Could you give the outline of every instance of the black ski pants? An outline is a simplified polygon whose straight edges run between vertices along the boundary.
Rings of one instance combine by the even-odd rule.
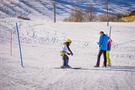
[[[97,57],[97,61],[96,66],[99,67],[100,65],[100,58],[103,53],[104,59],[104,61],[103,66],[106,67],[107,60],[106,59],[106,51],[100,50]]]

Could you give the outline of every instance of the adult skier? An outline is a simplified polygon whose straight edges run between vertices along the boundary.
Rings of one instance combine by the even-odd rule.
[[[100,58],[103,53],[104,56],[104,61],[103,66],[106,67],[107,66],[106,63],[107,59],[106,61],[106,57],[107,45],[109,38],[107,35],[105,35],[103,31],[100,31],[99,35],[100,33],[99,43],[98,41],[99,48],[99,52],[97,58],[97,62],[95,66],[95,67],[99,67],[100,65]]]

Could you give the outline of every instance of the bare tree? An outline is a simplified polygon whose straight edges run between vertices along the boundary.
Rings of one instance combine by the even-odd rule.
[[[81,9],[77,8],[75,8],[71,13],[70,17],[65,19],[64,21],[77,22],[82,22],[84,18],[83,17],[83,11]]]
[[[83,20],[83,14],[81,9],[75,9],[73,13],[72,14],[73,17],[75,22],[82,22]]]
[[[87,17],[88,21],[93,21],[94,19],[93,8],[94,10],[93,5],[94,4],[90,3],[88,9]]]

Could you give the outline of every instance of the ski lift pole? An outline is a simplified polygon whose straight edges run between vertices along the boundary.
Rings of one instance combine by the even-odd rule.
[[[109,0],[106,0],[106,8],[107,20],[107,26],[109,26],[109,14],[108,16],[109,12],[108,13],[109,9]]]
[[[56,23],[56,1],[54,0],[53,2],[54,14],[54,23]]]
[[[22,52],[20,40],[19,31],[18,24],[16,22],[16,28],[18,39],[19,49],[20,53],[21,65],[23,67],[24,67],[23,64]]]

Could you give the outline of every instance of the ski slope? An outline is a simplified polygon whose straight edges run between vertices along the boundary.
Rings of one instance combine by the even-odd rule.
[[[40,17],[40,16],[45,17],[49,19],[53,20],[53,4],[54,0],[0,0],[0,18],[15,17],[20,16],[27,17],[31,18],[32,16],[37,17],[37,16]],[[62,21],[66,18],[70,16],[71,13],[74,9],[79,8],[87,12],[92,9],[92,12],[96,14],[102,14],[106,12],[105,0],[55,0],[56,2],[56,9],[57,19],[58,21]],[[109,3],[109,14],[111,15],[115,15],[117,16],[122,15],[126,15],[135,10],[135,1],[133,0],[114,0],[110,0]]]
[[[112,68],[102,68],[103,58],[101,58],[101,68],[96,68],[92,67],[96,64],[98,49],[97,42],[99,38],[99,31],[102,30],[108,34],[109,30],[109,27],[107,27],[105,22],[78,23],[68,23],[60,22],[54,23],[50,22],[46,22],[42,20],[36,20],[27,21],[19,20],[15,18],[9,18],[0,20],[0,80],[0,90],[134,90],[135,88],[135,28],[135,23],[121,23],[113,22],[115,23],[110,22],[110,26],[112,26],[112,34],[113,44],[110,57],[112,61]],[[56,69],[62,65],[62,60],[59,54],[60,49],[61,51],[63,40],[69,36],[73,41],[71,48],[75,56],[70,56],[70,60],[69,64],[73,67],[80,67],[83,69]],[[15,24],[17,21],[19,25],[20,37],[22,48],[22,52],[23,58],[24,68],[21,67],[20,60],[18,43]],[[10,41],[10,34],[11,30],[13,33],[13,39],[12,54],[11,56]]]

